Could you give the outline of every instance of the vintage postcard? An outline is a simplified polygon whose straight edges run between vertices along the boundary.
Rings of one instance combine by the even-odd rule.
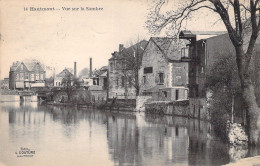
[[[259,36],[260,26],[259,16],[260,1],[224,0],[96,0],[0,0],[0,151],[0,166],[79,166],[140,165],[144,166],[185,165],[260,165],[259,149],[260,109],[260,40]]]

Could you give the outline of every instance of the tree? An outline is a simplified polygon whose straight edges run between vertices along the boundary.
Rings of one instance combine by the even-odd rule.
[[[63,87],[63,88],[65,91],[67,95],[68,99],[68,101],[70,101],[72,93],[73,93],[72,77],[71,75],[67,73],[63,78],[61,84]]]
[[[54,83],[54,78],[51,76],[50,78],[46,78],[45,82],[47,87],[53,87]]]
[[[223,55],[219,55],[219,60],[215,61],[213,65],[206,74],[207,74],[206,86],[205,87],[212,92],[212,96],[210,97],[209,102],[208,108],[211,116],[211,122],[214,126],[214,130],[222,139],[227,140],[227,136],[228,134],[226,128],[227,120],[231,120],[233,115],[232,108],[234,108],[233,99],[240,94],[241,89],[239,85],[238,71],[236,65],[235,57],[228,53]],[[244,116],[243,112],[240,116]],[[244,108],[239,108],[242,109]]]
[[[245,0],[187,0],[182,2],[182,4],[176,8],[178,9],[168,10],[165,13],[162,9],[163,6],[167,5],[168,1],[166,0],[158,0],[148,16],[147,25],[148,29],[153,33],[161,32],[165,28],[170,28],[177,34],[182,26],[184,20],[186,20],[196,13],[200,13],[204,8],[218,15],[225,26],[231,41],[235,49],[236,59],[236,64],[238,68],[238,72],[242,93],[247,109],[247,124],[249,140],[249,143],[254,144],[258,144],[258,128],[257,124],[259,117],[259,107],[257,104],[252,81],[249,68],[256,41],[257,40],[260,28],[260,19],[259,15],[260,9],[260,0],[250,0],[249,2]]]
[[[79,73],[79,77],[83,77],[84,76],[89,77],[89,69],[87,68],[83,68]]]
[[[121,80],[122,85],[125,89],[125,95],[128,96],[128,86],[133,87],[134,87],[137,96],[139,95],[140,87],[139,79],[138,74],[139,76],[139,70],[141,65],[143,52],[145,47],[147,43],[147,41],[145,40],[140,41],[138,38],[138,41],[133,44],[135,42],[130,42],[130,47],[124,49],[120,52],[118,53],[120,54],[122,63],[121,64],[121,75],[122,73]]]

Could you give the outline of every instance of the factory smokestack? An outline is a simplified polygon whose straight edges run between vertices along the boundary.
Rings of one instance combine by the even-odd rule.
[[[77,75],[77,62],[74,62],[74,76],[76,79]]]
[[[89,76],[91,79],[92,75],[92,58],[90,58],[90,65]]]

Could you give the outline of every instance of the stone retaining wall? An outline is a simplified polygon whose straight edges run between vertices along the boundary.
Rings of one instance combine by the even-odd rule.
[[[188,116],[189,108],[189,101],[185,100],[186,101],[176,101],[172,102],[166,101],[156,101],[149,103],[145,104],[145,111],[146,113],[159,114],[173,115],[184,116]]]

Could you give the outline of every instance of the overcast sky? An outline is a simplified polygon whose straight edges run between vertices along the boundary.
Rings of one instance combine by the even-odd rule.
[[[117,50],[120,43],[127,45],[132,41],[136,41],[137,38],[149,40],[150,36],[147,29],[144,28],[148,9],[152,2],[147,0],[95,0],[47,1],[41,2],[37,0],[32,1],[10,0],[2,0],[0,6],[0,29],[1,33],[0,60],[1,65],[0,72],[1,79],[8,76],[9,69],[13,61],[21,61],[24,59],[32,58],[37,59],[46,65],[55,67],[56,73],[60,72],[63,68],[68,67],[73,68],[73,61],[77,62],[79,71],[85,67],[89,67],[89,58],[92,57],[93,61],[93,69],[101,67],[108,64],[108,60],[111,56],[111,53]],[[193,18],[187,25],[186,29],[195,30],[226,30],[221,23],[213,24],[218,19],[214,16],[203,12],[203,15],[199,15]],[[63,11],[61,7],[74,8],[98,7],[104,9],[101,11]],[[24,11],[24,7],[54,7],[56,11]],[[159,35],[164,37],[164,34]]]

